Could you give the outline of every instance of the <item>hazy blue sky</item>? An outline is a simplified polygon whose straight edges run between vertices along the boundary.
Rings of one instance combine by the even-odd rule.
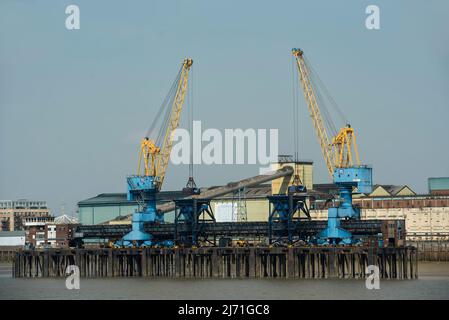
[[[135,172],[140,138],[144,134],[169,87],[184,57],[193,57],[194,119],[202,121],[205,128],[279,128],[281,153],[293,153],[291,73],[292,64],[290,48],[302,47],[320,76],[357,131],[362,162],[373,165],[375,184],[407,184],[420,193],[427,191],[427,176],[449,176],[449,1],[444,1],[115,1],[59,1],[1,0],[0,7],[0,199],[30,198],[48,201],[55,214],[59,214],[61,204],[65,202],[68,213],[76,209],[76,202],[106,192],[126,192],[125,175]],[[304,102],[301,96],[300,141],[300,158],[315,160],[315,182],[328,182],[325,166]],[[195,167],[197,183],[201,186],[221,184],[257,174],[259,165],[209,166]],[[181,189],[188,178],[188,167],[171,165],[167,174],[164,190]],[[365,28],[365,7],[370,4],[379,5],[381,12],[381,30],[371,32]],[[65,28],[65,7],[77,3],[81,12],[81,30],[69,31]]]

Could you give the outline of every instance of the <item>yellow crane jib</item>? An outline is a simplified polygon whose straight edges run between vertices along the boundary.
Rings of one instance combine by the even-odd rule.
[[[337,134],[330,139],[317,101],[317,97],[311,81],[311,72],[304,58],[304,53],[301,49],[293,48],[292,53],[296,59],[299,76],[305,98],[308,108],[319,142],[326,164],[329,175],[332,177],[336,168],[344,168],[352,166],[355,164],[360,165],[360,161],[356,141],[355,133],[353,128],[349,124],[339,130]]]
[[[164,179],[173,143],[172,135],[179,125],[180,117],[186,95],[188,83],[189,70],[193,63],[192,59],[188,58],[183,61],[180,72],[177,79],[176,89],[169,112],[167,113],[168,117],[164,122],[167,125],[162,129],[164,132],[161,145],[159,147],[156,142],[148,137],[143,138],[141,141],[138,164],[137,175],[152,176],[154,177],[154,181],[158,189],[160,189]],[[143,169],[141,164],[143,162]]]
[[[156,181],[157,181],[160,189],[165,177],[166,169],[167,169],[174,138],[172,136],[174,132],[178,127],[181,113],[186,95],[188,83],[188,79],[190,68],[193,64],[193,60],[189,58],[186,58],[183,63],[181,73],[176,92],[171,111],[167,128],[164,137],[162,146],[159,154],[156,160],[156,172],[158,173]]]
[[[334,169],[331,152],[332,152],[332,147],[325,128],[324,123],[310,79],[310,72],[304,60],[303,55],[304,54],[302,50],[294,48],[292,52],[295,57],[302,87],[310,115],[318,137],[319,142],[326,164],[330,176],[332,177]]]

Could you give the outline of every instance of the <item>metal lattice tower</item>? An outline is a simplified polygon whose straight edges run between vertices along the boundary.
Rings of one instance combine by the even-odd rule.
[[[244,222],[248,221],[247,220],[247,212],[245,187],[243,187],[234,192],[233,197],[233,221]]]

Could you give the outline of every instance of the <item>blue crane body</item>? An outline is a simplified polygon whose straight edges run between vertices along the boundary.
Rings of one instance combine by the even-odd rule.
[[[338,168],[334,171],[333,179],[334,183],[339,187],[339,198],[340,202],[338,207],[332,207],[328,209],[328,227],[317,235],[318,243],[325,244],[335,244],[339,243],[346,244],[351,244],[355,242],[350,232],[340,227],[342,219],[360,219],[360,208],[354,207],[352,199],[353,189],[356,188],[363,193],[370,193],[372,190],[372,169],[365,166],[358,167]]]

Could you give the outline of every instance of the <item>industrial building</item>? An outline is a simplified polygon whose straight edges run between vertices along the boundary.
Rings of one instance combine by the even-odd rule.
[[[371,193],[354,195],[353,204],[361,208],[361,218],[385,220],[390,219],[406,219],[407,240],[432,240],[449,239],[449,196],[431,194],[419,195],[408,186],[404,185],[374,185]],[[269,212],[269,205],[268,196],[280,193],[293,183],[293,177],[277,178],[269,184],[263,184],[221,196],[211,200],[211,206],[217,222],[244,221],[254,222],[259,221],[267,221]],[[87,225],[96,224],[131,224],[130,215],[139,207],[135,201],[128,201],[125,193],[116,193],[112,194],[100,194],[95,197],[78,202],[79,220],[81,224]],[[311,200],[310,207],[310,213],[313,220],[327,220],[327,210],[334,202],[326,201],[326,197],[338,194],[338,188],[333,184],[312,184],[313,178],[313,162],[302,161],[296,163],[286,162],[292,158],[281,157],[280,162],[272,165],[275,170],[287,165],[298,167],[307,188],[323,196]],[[187,196],[181,191],[162,191],[157,194],[157,202],[158,206]],[[165,222],[173,222],[175,213],[171,212],[165,215]],[[210,190],[218,187],[212,187],[201,190]]]
[[[246,209],[248,217],[247,221],[260,221],[262,214],[268,212],[268,204],[266,196],[275,193],[285,193],[286,188],[293,183],[293,177],[279,178],[272,181],[271,185],[264,185],[259,188],[263,189],[250,188],[237,192],[212,200],[213,208],[218,221],[232,221],[234,216],[234,221],[238,220],[234,209],[236,205],[247,205]],[[137,201],[128,201],[125,193],[108,193],[106,194],[100,194],[94,197],[78,202],[78,215],[80,224],[98,224],[108,222],[112,220],[117,220],[110,223],[122,223],[128,219],[129,221],[130,216],[138,207]],[[312,189],[313,185],[313,162],[309,161],[299,161],[294,164],[289,156],[281,156],[279,162],[272,165],[273,170],[277,170],[289,165],[296,166],[301,178],[307,188]],[[156,194],[156,198],[158,205],[167,203],[186,197],[186,194],[181,191],[161,191]],[[165,214],[165,221],[173,222],[174,218],[174,212]],[[211,190],[218,187],[211,187],[209,188],[201,188],[202,191]],[[124,219],[115,219],[120,216]],[[240,206],[240,209],[246,210]],[[231,206],[234,202],[235,206]]]
[[[354,204],[362,206],[362,219],[406,219],[407,240],[438,240],[449,239],[449,196],[414,195],[412,196],[365,196],[354,199]],[[237,210],[242,207],[246,210],[247,221],[268,221],[269,204],[267,196],[271,195],[271,185],[262,185],[245,189],[244,198],[239,199],[233,194],[214,199],[211,202],[217,222],[237,221]],[[114,220],[108,223],[115,224],[130,223],[129,215],[138,205],[126,200],[126,194],[101,194],[93,198],[79,202],[79,209],[82,214],[83,224],[93,224],[102,223],[120,216],[125,219]],[[312,219],[321,220],[327,220],[327,209],[315,209],[310,210]],[[161,196],[174,198],[174,194],[180,196],[178,192],[165,191],[161,192]],[[173,222],[173,214],[167,214],[166,221]],[[121,212],[121,215],[115,215],[115,212]]]

